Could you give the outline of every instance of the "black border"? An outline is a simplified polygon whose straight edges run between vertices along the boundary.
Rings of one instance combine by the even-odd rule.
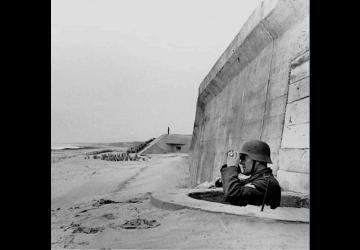
[[[51,156],[50,152],[51,118],[51,1],[45,1],[31,2],[24,2],[12,2],[13,6],[3,5],[2,11],[6,14],[2,39],[5,43],[3,50],[5,57],[3,61],[4,76],[2,92],[3,108],[3,133],[6,138],[3,142],[6,151],[3,155],[4,162],[2,166],[3,187],[2,192],[2,208],[8,210],[2,213],[6,223],[3,227],[6,234],[5,241],[10,243],[12,248],[25,248],[34,247],[38,249],[51,249]]]
[[[357,76],[358,66],[352,61],[357,59],[354,52],[357,48],[351,46],[351,41],[355,41],[354,31],[358,29],[352,26],[352,17],[357,17],[358,13],[351,13],[352,6],[339,3],[332,6],[332,2],[310,1],[310,148],[310,249],[355,249],[357,244],[352,245],[357,238],[357,203],[358,192],[357,157],[360,153],[356,136],[358,130],[357,121],[357,111],[358,91],[352,89],[351,87],[357,84]]]

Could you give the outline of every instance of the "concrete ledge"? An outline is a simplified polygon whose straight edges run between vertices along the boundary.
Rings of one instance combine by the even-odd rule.
[[[185,208],[194,209],[210,212],[242,216],[255,217],[263,219],[292,222],[309,223],[309,209],[305,208],[301,208],[279,207],[271,210],[269,206],[265,206],[263,212],[260,211],[261,207],[249,205],[244,207],[235,206],[226,204],[195,199],[188,196],[190,193],[197,192],[201,192],[222,191],[221,187],[216,189],[182,189],[165,192],[155,193],[151,194],[151,203],[155,206],[159,208],[174,210]]]

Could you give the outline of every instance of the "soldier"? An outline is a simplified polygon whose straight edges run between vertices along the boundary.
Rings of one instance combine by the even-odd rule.
[[[281,195],[281,189],[279,183],[274,177],[271,169],[267,167],[267,163],[272,163],[270,156],[270,147],[265,142],[257,140],[251,140],[243,144],[240,152],[238,152],[231,150],[226,154],[226,164],[223,165],[220,170],[223,189],[225,196],[225,201],[227,201],[234,205],[243,206],[250,204],[259,206],[270,205],[271,209],[274,209],[280,205]],[[250,177],[242,181],[237,177],[240,172],[245,175]],[[242,168],[241,171],[240,164]]]

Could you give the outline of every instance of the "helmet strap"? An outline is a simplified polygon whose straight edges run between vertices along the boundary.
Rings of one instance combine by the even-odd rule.
[[[253,175],[254,171],[254,169],[256,161],[254,160],[253,159],[252,167],[250,175]]]

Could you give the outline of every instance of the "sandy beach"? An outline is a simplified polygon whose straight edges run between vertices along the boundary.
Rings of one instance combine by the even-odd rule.
[[[189,177],[188,154],[168,154],[150,155],[138,161],[106,161],[98,159],[85,159],[86,154],[96,149],[81,149],[77,150],[52,151],[51,176],[51,242],[52,248],[72,248],[89,249],[93,248],[150,249],[173,248],[196,249],[202,248],[222,249],[226,248],[237,249],[253,248],[260,249],[276,248],[299,249],[307,249],[309,242],[309,224],[304,224],[266,221],[254,218],[250,218],[221,214],[216,214],[188,209],[182,209],[173,211],[157,208],[150,203],[149,196],[152,192],[189,187]],[[120,148],[112,148],[120,152],[125,150]]]

